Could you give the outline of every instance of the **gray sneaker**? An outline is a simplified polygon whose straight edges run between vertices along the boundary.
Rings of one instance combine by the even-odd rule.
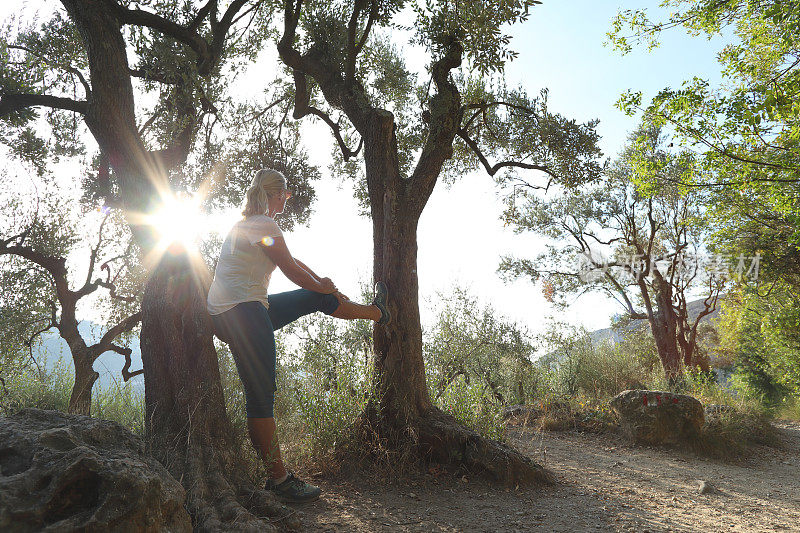
[[[301,503],[310,502],[318,499],[322,490],[318,487],[305,482],[297,478],[293,473],[289,473],[287,479],[281,483],[276,485],[271,479],[267,479],[265,486],[265,490],[272,492],[279,501],[290,503]]]
[[[375,294],[373,304],[381,310],[381,317],[377,324],[381,325],[386,325],[391,322],[391,315],[387,307],[388,293],[388,289],[386,285],[383,281],[378,281],[375,285]]]

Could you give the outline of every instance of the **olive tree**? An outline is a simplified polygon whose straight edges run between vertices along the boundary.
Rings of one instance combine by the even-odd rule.
[[[187,489],[186,506],[198,530],[241,529],[273,530],[278,524],[262,517],[283,517],[282,526],[290,512],[251,484],[243,466],[224,403],[218,363],[205,307],[208,273],[201,257],[189,252],[165,253],[157,230],[146,219],[177,187],[198,186],[206,177],[187,173],[194,148],[211,138],[209,133],[222,109],[232,107],[229,84],[264,45],[271,12],[266,1],[248,0],[193,2],[187,1],[63,0],[42,23],[6,29],[0,52],[0,110],[5,140],[15,154],[33,161],[68,153],[86,130],[96,147],[84,184],[87,195],[123,212],[150,273],[143,292],[140,343],[144,368],[147,436],[150,449]],[[38,118],[44,108],[46,124]]]
[[[10,202],[4,214],[7,222],[0,230],[0,279],[3,289],[0,307],[3,319],[2,343],[10,355],[25,350],[34,363],[33,347],[39,335],[54,329],[67,344],[75,368],[75,378],[68,409],[73,413],[90,414],[93,387],[99,375],[93,368],[94,363],[104,352],[113,351],[125,358],[122,374],[125,382],[142,371],[131,371],[131,349],[123,343],[140,321],[141,280],[137,266],[129,263],[126,253],[115,253],[113,242],[124,238],[126,228],[118,216],[109,212],[102,215],[86,258],[85,272],[76,273],[67,260],[70,255],[78,252],[83,240],[67,210],[68,204],[58,197],[59,190],[50,190],[48,196],[37,201],[34,213],[27,213],[18,200]],[[98,342],[88,342],[79,329],[78,307],[84,300],[102,295],[99,305],[106,308],[103,332]]]
[[[508,89],[503,82],[503,65],[514,57],[506,27],[527,20],[537,0],[506,0],[499,2],[430,1],[423,4],[379,0],[325,1],[284,0],[282,33],[277,41],[280,58],[292,72],[295,88],[293,118],[313,117],[327,123],[337,143],[343,167],[352,171],[373,224],[374,278],[386,282],[391,292],[390,306],[394,319],[387,327],[377,326],[374,334],[375,396],[370,400],[360,424],[368,436],[391,446],[411,446],[424,456],[447,462],[455,460],[508,482],[544,478],[543,471],[513,449],[479,438],[433,405],[426,385],[418,298],[417,237],[418,221],[441,175],[451,178],[479,168],[495,178],[513,179],[515,171],[539,172],[542,181],[551,180],[569,185],[595,179],[599,172],[596,123],[580,124],[549,111],[546,93],[531,98],[522,88]],[[420,75],[415,74],[397,42],[405,35],[408,44],[421,46],[429,62]]]
[[[643,319],[648,321],[666,377],[676,379],[686,366],[709,370],[708,360],[698,348],[700,321],[716,309],[719,296],[727,280],[728,265],[702,261],[701,253],[709,232],[704,215],[704,191],[675,185],[680,178],[696,171],[692,155],[687,152],[676,154],[669,152],[660,129],[644,127],[634,132],[619,158],[606,170],[604,182],[577,190],[565,190],[549,199],[523,192],[517,202],[510,204],[505,216],[517,232],[532,231],[554,240],[538,258],[505,257],[499,269],[511,277],[527,277],[534,281],[542,280],[552,301],[565,305],[568,300],[591,291],[603,293],[617,301],[624,310],[627,319]],[[698,289],[703,295],[703,306],[695,316],[691,316],[687,298]]]

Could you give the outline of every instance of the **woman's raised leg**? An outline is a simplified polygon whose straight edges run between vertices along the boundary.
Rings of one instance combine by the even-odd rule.
[[[303,289],[268,295],[269,306],[268,312],[275,331],[303,316],[316,312],[321,312],[342,319],[367,319],[378,321],[381,317],[381,312],[379,308],[373,305],[363,305],[354,303],[341,293],[329,294],[323,294]]]

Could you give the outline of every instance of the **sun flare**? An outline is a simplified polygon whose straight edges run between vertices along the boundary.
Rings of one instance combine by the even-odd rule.
[[[187,196],[173,196],[166,198],[158,209],[149,216],[149,224],[153,227],[159,238],[159,244],[165,248],[177,244],[187,247],[193,247],[207,230],[207,218],[200,208],[201,200],[195,196],[185,195]]]

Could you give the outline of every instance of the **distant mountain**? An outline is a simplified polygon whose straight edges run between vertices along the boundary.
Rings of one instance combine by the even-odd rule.
[[[631,321],[624,327],[615,330],[610,327],[592,331],[588,333],[590,339],[593,345],[608,341],[614,344],[621,342],[624,335],[629,332],[633,332],[643,328],[649,328],[649,322],[645,319],[637,319]],[[546,364],[560,363],[566,355],[557,351],[552,351],[541,356],[536,360]],[[703,299],[698,299],[687,304],[689,316],[691,321],[695,320],[698,315],[704,308]],[[719,308],[708,315],[704,316],[701,320],[701,324],[705,324],[719,316]]]
[[[66,342],[58,336],[57,332],[51,331],[41,335],[41,342],[34,348],[34,353],[39,360],[46,360],[46,368],[53,368],[55,364],[60,358],[71,372],[74,371],[74,365]],[[124,365],[124,357],[117,353],[109,351],[104,353],[98,358],[93,367],[100,375],[96,386],[106,388],[118,381],[122,383],[122,376],[121,371]],[[101,326],[90,321],[82,321],[79,325],[79,330],[88,344],[99,341],[104,331]],[[616,344],[621,341],[622,333],[609,327],[589,332],[593,345],[608,340]],[[139,344],[139,339],[135,338],[131,342],[132,356],[131,372],[142,368],[141,354]],[[694,320],[703,309],[703,300],[699,299],[688,303],[689,319]],[[638,319],[630,322],[624,331],[635,331],[636,329],[649,326],[646,320]],[[143,392],[144,382],[143,374],[130,379],[134,387]],[[719,309],[701,319],[701,323],[706,323],[719,315]],[[549,358],[556,354],[547,354],[543,358]]]
[[[588,334],[594,344],[607,340],[615,344],[622,340],[622,335],[620,331],[616,331],[609,327],[593,331]],[[687,308],[690,320],[692,323],[704,308],[703,298],[687,303]],[[631,321],[623,330],[623,332],[631,331],[635,331],[641,328],[649,327],[649,322],[645,319],[637,319]],[[701,319],[701,324],[705,324],[719,316],[719,305],[717,309],[710,314],[705,316]]]
[[[45,365],[48,369],[52,369],[60,358],[70,372],[74,372],[74,367],[67,343],[54,330],[47,332],[40,337],[40,342],[34,347],[34,355],[41,361],[45,361]],[[101,375],[94,387],[106,388],[114,384],[115,380],[121,383],[123,378],[121,372],[124,365],[124,356],[111,351],[101,354],[92,367]],[[90,321],[81,321],[78,328],[86,343],[90,345],[99,341],[105,330],[101,326]],[[134,371],[142,368],[141,352],[139,346],[139,339],[135,338],[131,342],[130,347],[132,351],[131,359],[132,363],[130,370]],[[143,375],[137,375],[130,380],[134,387],[142,391],[144,390],[144,382]]]

